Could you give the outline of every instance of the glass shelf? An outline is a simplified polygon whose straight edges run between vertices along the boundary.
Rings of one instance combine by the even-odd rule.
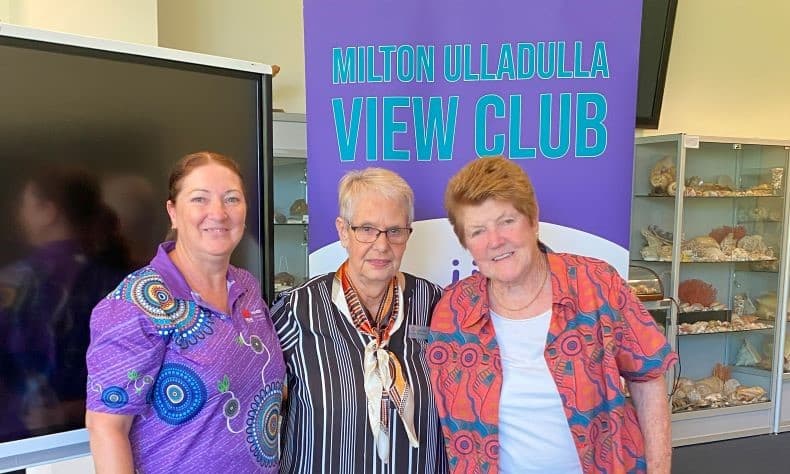
[[[773,326],[766,328],[746,329],[742,330],[724,331],[717,331],[694,333],[682,333],[678,329],[678,337],[695,336],[721,335],[728,334],[735,334],[756,332],[763,331],[771,331],[775,328]]]
[[[273,270],[274,294],[277,295],[306,281],[309,275],[308,266],[307,239],[309,221],[304,220],[309,217],[309,206],[307,200],[307,175],[306,120],[304,114],[273,113],[273,132],[274,145],[273,174],[273,206],[275,214],[272,218],[274,229],[274,255]]]

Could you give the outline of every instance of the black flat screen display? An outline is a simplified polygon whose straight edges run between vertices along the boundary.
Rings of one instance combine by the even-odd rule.
[[[89,335],[88,325],[91,308],[130,270],[147,264],[170,227],[165,210],[168,174],[173,163],[186,153],[211,149],[232,156],[240,163],[246,180],[248,203],[247,233],[232,261],[261,278],[263,274],[260,197],[266,195],[263,161],[267,117],[262,112],[270,87],[269,78],[259,74],[4,37],[0,37],[0,221],[5,225],[0,240],[0,443],[84,427],[85,384],[85,352]]]

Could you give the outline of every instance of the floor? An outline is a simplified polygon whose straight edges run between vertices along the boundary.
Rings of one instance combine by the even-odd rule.
[[[672,474],[727,474],[756,473],[767,474],[790,473],[790,433],[783,433],[776,435],[766,435],[674,448]]]

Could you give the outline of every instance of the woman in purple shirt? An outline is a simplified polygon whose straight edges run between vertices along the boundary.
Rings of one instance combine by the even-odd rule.
[[[178,231],[175,240],[163,243],[149,265],[131,274],[94,309],[91,319],[91,341],[87,356],[88,374],[86,423],[97,472],[152,473],[193,472],[274,473],[278,471],[280,410],[285,370],[282,355],[257,280],[249,273],[228,263],[245,230],[246,204],[241,176],[236,162],[216,153],[202,152],[185,156],[171,172],[167,208],[173,230]]]

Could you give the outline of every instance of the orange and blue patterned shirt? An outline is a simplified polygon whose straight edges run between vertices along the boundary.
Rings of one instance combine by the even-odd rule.
[[[663,334],[613,267],[599,260],[570,254],[548,253],[552,291],[552,313],[544,354],[550,372],[556,384],[583,470],[587,473],[638,473],[646,471],[644,444],[634,407],[622,391],[620,377],[632,382],[648,381],[662,375],[677,359]],[[499,452],[498,429],[499,402],[503,378],[500,354],[490,316],[486,277],[477,273],[449,287],[434,310],[428,354],[431,375],[452,473],[497,474]]]

